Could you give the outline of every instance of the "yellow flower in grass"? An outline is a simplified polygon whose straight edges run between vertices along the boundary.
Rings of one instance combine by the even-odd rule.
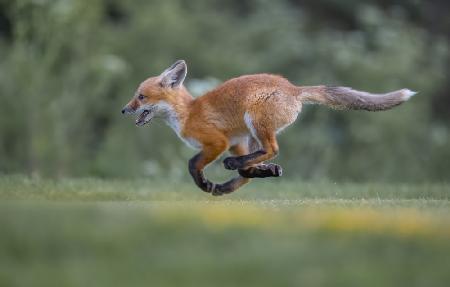
[[[357,232],[383,234],[389,234],[401,236],[435,236],[450,237],[449,222],[434,215],[413,209],[392,209],[360,208],[339,208],[322,206],[318,208],[304,207],[297,209],[280,210],[246,202],[225,202],[194,203],[190,206],[177,208],[170,207],[160,208],[156,213],[157,217],[174,223],[187,220],[201,223],[211,229],[223,229],[233,227],[240,227],[295,232],[303,229],[322,230],[328,230],[338,232]]]

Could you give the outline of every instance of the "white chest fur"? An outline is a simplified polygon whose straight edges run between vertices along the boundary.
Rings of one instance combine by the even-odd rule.
[[[192,138],[187,138],[183,137],[181,132],[182,128],[180,123],[179,118],[176,112],[173,108],[172,106],[165,102],[161,102],[156,105],[156,108],[158,112],[168,125],[174,130],[177,135],[185,144],[191,148],[196,149],[201,149],[201,144],[196,140]]]

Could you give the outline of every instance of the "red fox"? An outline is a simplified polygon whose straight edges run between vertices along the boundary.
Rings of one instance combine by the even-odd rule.
[[[249,182],[251,178],[280,177],[283,169],[277,164],[265,162],[276,157],[279,151],[276,137],[279,132],[294,122],[301,111],[303,104],[321,104],[338,109],[377,111],[386,110],[401,104],[416,93],[408,89],[404,89],[384,94],[372,94],[345,87],[313,86],[295,86],[282,76],[267,74],[244,75],[227,81],[199,98],[193,98],[183,85],[187,72],[187,64],[180,59],[156,77],[150,77],[140,84],[133,98],[122,110],[122,114],[138,114],[135,125],[143,126],[156,116],[164,119],[182,141],[191,147],[201,150],[189,162],[189,171],[199,189],[214,195],[221,195],[230,193]],[[224,159],[223,164],[226,169],[238,171],[238,176],[222,184],[216,184],[206,179],[203,172],[204,168],[227,150],[233,155]]]

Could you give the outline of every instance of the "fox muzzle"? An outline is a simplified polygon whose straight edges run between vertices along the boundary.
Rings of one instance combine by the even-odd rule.
[[[121,110],[122,114],[132,114],[136,112],[135,110],[128,105],[126,105],[122,110],[122,112]]]

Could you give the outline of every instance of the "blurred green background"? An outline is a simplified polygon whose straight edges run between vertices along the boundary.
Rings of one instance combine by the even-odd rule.
[[[9,1],[1,0],[0,8],[0,172],[6,174],[21,173],[46,177],[86,176],[113,177],[165,177],[173,179],[188,179],[187,161],[194,153],[182,144],[164,123],[156,122],[142,128],[134,127],[134,119],[121,117],[120,110],[131,97],[140,81],[149,76],[158,74],[177,59],[186,59],[189,69],[186,86],[197,95],[223,81],[242,74],[265,72],[282,74],[298,85],[339,85],[372,92],[383,92],[406,87],[420,92],[411,101],[393,110],[380,113],[332,111],[324,107],[306,106],[298,121],[280,136],[281,154],[277,161],[283,165],[287,177],[309,180],[401,182],[447,181],[450,167],[450,103],[449,66],[450,4],[446,1],[394,0],[302,0],[235,0],[231,1],[185,0],[120,1],[116,0],[25,0]]]

